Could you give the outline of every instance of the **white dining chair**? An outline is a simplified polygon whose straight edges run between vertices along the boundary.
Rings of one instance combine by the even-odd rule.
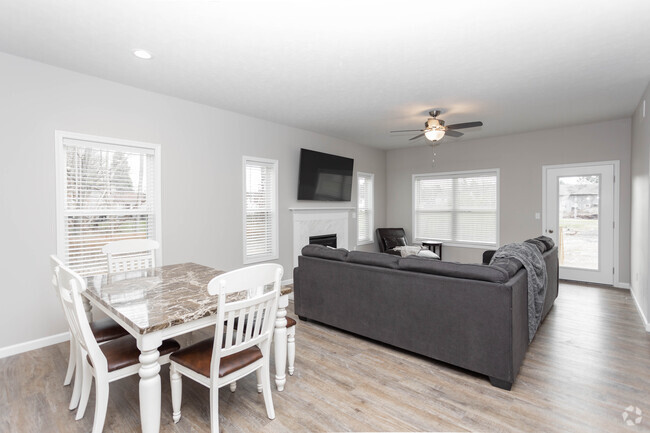
[[[140,366],[139,359],[140,353],[135,338],[129,335],[110,341],[100,346],[95,339],[92,332],[83,307],[81,293],[86,290],[86,282],[82,277],[64,265],[59,265],[54,270],[58,283],[59,291],[66,317],[73,336],[78,343],[79,359],[83,370],[82,389],[76,419],[81,419],[84,415],[89,398],[92,381],[94,376],[96,393],[95,406],[95,417],[93,423],[92,433],[100,433],[103,429],[107,408],[110,382],[138,373]],[[164,340],[159,349],[160,355],[159,364],[168,362],[170,353],[181,348],[175,340]]]
[[[112,274],[131,271],[151,268],[155,268],[155,251],[160,247],[157,241],[149,239],[128,239],[108,243],[102,247],[102,252],[107,255],[108,269],[108,273]]]
[[[72,395],[70,402],[69,409],[73,411],[78,405],[81,392],[82,373],[81,368],[77,369],[76,367],[79,363],[78,359],[80,355],[77,342],[71,332],[68,366],[64,382],[64,386],[70,385],[74,373],[75,378]],[[128,332],[117,323],[110,318],[106,318],[90,322],[90,327],[96,341],[100,344],[110,341],[128,334]],[[56,255],[50,255],[50,267],[52,275],[52,284],[55,290],[56,295],[66,315],[67,313],[63,305],[59,290],[58,275],[55,271],[59,266],[65,265]]]
[[[218,397],[218,389],[230,384],[251,373],[256,372],[258,385],[261,381],[263,396],[268,417],[274,420],[275,414],[272,399],[269,365],[271,340],[274,326],[283,270],[282,265],[272,264],[262,264],[239,269],[220,275],[211,280],[208,286],[209,295],[218,296],[218,307],[214,338],[207,339],[182,349],[172,354],[170,371],[173,415],[174,423],[181,419],[182,375],[190,378],[210,389],[210,409],[211,431],[215,433],[219,432]],[[236,327],[236,322],[253,325]],[[241,300],[230,299],[234,297],[245,297]]]

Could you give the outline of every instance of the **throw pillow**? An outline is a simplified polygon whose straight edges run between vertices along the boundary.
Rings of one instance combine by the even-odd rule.
[[[545,244],[546,248],[547,251],[552,249],[555,245],[553,240],[549,237],[545,236],[539,236],[536,238],[535,239],[540,241]]]
[[[546,246],[542,241],[535,239],[529,239],[524,242],[531,244],[532,244],[536,246],[540,252],[540,253],[544,253],[546,250]]]
[[[401,237],[384,237],[384,239],[385,249],[388,250],[394,248],[398,246],[406,246],[406,240],[405,238],[400,236]]]
[[[434,252],[427,249],[421,249],[417,254],[417,256],[422,257],[432,258],[436,259],[440,259],[440,257],[435,253]]]

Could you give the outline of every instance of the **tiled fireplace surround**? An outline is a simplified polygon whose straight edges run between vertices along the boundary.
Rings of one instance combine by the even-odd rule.
[[[303,247],[309,243],[309,237],[314,236],[332,234],[337,234],[337,247],[349,249],[349,217],[354,208],[291,208],[293,215],[293,219],[294,267],[298,265],[298,258]]]

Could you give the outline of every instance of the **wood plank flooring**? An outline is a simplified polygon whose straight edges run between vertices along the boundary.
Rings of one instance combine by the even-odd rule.
[[[297,328],[296,374],[289,378],[284,392],[273,391],[276,420],[267,419],[261,395],[256,393],[254,375],[239,382],[236,394],[221,388],[219,406],[221,430],[227,432],[415,431],[582,432],[650,432],[650,334],[645,331],[628,290],[562,283],[559,297],[528,350],[521,370],[511,392],[492,387],[485,377],[367,340],[313,322],[300,322]],[[83,420],[74,422],[74,413],[67,410],[72,387],[62,387],[67,363],[68,342],[0,360],[0,432],[87,432],[91,430],[94,408],[94,396]],[[208,390],[189,380],[184,380],[182,418],[178,425],[172,422],[168,369],[166,365],[162,370],[162,432],[209,432]],[[139,432],[138,376],[112,383],[105,432]],[[629,406],[639,407],[643,412],[642,423],[632,426],[624,424],[622,413]]]

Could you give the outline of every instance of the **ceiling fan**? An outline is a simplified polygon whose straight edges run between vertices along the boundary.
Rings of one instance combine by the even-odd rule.
[[[391,133],[404,132],[421,132],[421,133],[409,139],[409,141],[415,140],[423,136],[430,141],[435,142],[441,140],[446,135],[452,137],[460,137],[465,134],[456,130],[481,126],[484,124],[480,121],[461,123],[445,126],[445,122],[437,118],[442,112],[439,110],[433,110],[429,112],[431,117],[425,123],[425,129],[409,130],[400,130],[390,131]]]

